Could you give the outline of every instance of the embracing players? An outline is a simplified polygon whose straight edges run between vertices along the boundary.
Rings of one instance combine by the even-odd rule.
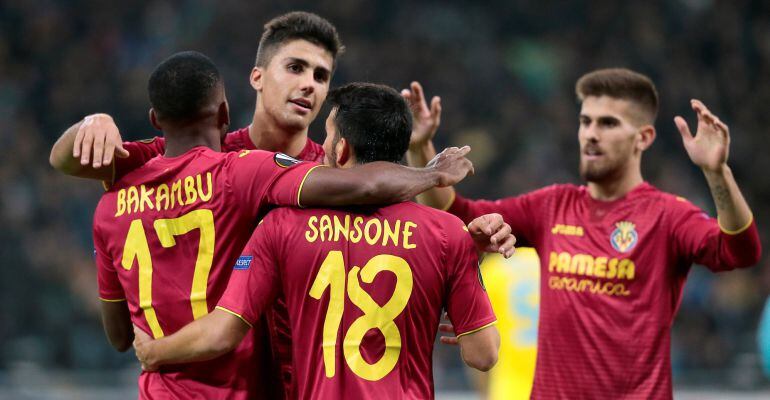
[[[587,186],[554,185],[520,196],[495,201],[471,200],[455,194],[454,188],[431,190],[421,198],[433,207],[441,207],[467,221],[477,215],[494,212],[502,214],[521,244],[536,247],[541,263],[541,300],[536,369],[532,397],[574,399],[671,398],[670,329],[680,302],[682,290],[691,264],[699,263],[716,272],[751,266],[760,260],[761,249],[756,224],[727,164],[730,138],[728,127],[697,100],[691,101],[698,120],[696,136],[692,135],[683,118],[675,119],[689,157],[704,173],[719,216],[715,220],[683,198],[660,191],[641,178],[641,154],[653,143],[656,133],[654,124],[658,108],[658,94],[648,77],[622,68],[592,71],[578,80],[575,90],[582,104],[579,118],[580,172]],[[434,128],[421,137],[413,137],[409,160],[422,165],[434,152],[430,139],[437,126],[439,108],[430,113],[420,91],[411,93],[413,103],[423,108],[423,120]]]
[[[239,260],[216,310],[173,335],[157,341],[145,341],[138,334],[135,349],[145,368],[154,369],[162,364],[209,359],[233,349],[278,295],[284,296],[290,317],[295,375],[294,398],[433,398],[432,350],[442,308],[446,308],[458,334],[463,360],[475,369],[488,370],[496,363],[499,340],[492,311],[478,274],[478,260],[473,241],[463,223],[452,215],[409,202],[382,207],[360,207],[340,209],[274,209],[257,229]],[[396,91],[380,85],[351,84],[335,90],[330,97],[333,109],[326,122],[327,137],[324,144],[329,164],[342,169],[378,161],[401,160],[409,144],[411,120],[406,103]]]
[[[324,158],[323,147],[307,138],[308,127],[317,115],[326,96],[337,59],[343,48],[335,27],[326,20],[314,14],[302,12],[293,12],[275,18],[267,23],[259,44],[255,64],[250,76],[250,83],[257,94],[254,115],[251,125],[224,135],[221,148],[225,151],[248,149],[259,149],[284,152],[301,160],[322,162]],[[165,151],[165,138],[157,138],[147,141],[122,143],[117,127],[111,117],[97,113],[70,127],[53,147],[50,158],[51,164],[61,171],[71,175],[100,179],[110,184]],[[286,333],[272,328],[270,334],[274,340],[278,336],[283,339],[271,341],[274,345],[281,344],[272,350],[282,362],[279,372],[287,387],[291,386],[291,372],[286,359],[290,349]],[[114,154],[119,157],[112,162]]]
[[[429,169],[419,170],[383,162],[347,169],[317,168],[317,163],[301,163],[283,154],[260,151],[218,152],[230,118],[222,80],[212,61],[199,53],[183,51],[164,61],[153,71],[148,84],[152,124],[164,132],[166,152],[126,175],[112,185],[99,202],[94,217],[94,238],[100,297],[103,301],[103,323],[110,342],[118,349],[125,350],[133,340],[132,323],[159,339],[212,310],[223,292],[239,253],[269,205],[336,205],[403,201],[435,184],[455,183],[471,170],[470,162],[462,156],[468,150],[450,149]],[[271,389],[281,389],[271,379],[271,350],[255,342],[268,334],[262,325],[238,346],[236,351],[208,363],[179,365],[160,373],[144,373],[140,378],[139,387],[141,398],[189,397],[220,398],[252,398],[258,391],[268,397]]]
[[[251,125],[228,133],[222,143],[223,151],[251,150],[256,149],[281,152],[303,161],[324,162],[323,147],[308,138],[308,128],[319,112],[327,94],[337,58],[344,49],[335,27],[328,21],[315,14],[303,12],[291,12],[275,18],[268,22],[259,43],[255,64],[249,78],[256,95],[254,115]],[[160,137],[137,142],[122,142],[118,129],[111,117],[105,114],[94,114],[71,126],[53,146],[50,156],[51,165],[60,171],[73,176],[98,179],[108,182],[116,180],[164,151],[165,141]]]

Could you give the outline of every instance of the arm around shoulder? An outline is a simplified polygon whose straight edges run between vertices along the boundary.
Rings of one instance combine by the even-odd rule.
[[[114,157],[128,157],[128,152],[123,148],[122,140],[117,127],[111,117],[106,114],[94,114],[86,117],[66,130],[53,146],[49,158],[50,165],[64,174],[78,177],[95,179],[108,181],[112,179]]]
[[[388,162],[374,162],[349,168],[317,168],[308,174],[301,189],[301,203],[305,206],[338,206],[364,204],[386,204],[409,200],[418,194],[435,186],[441,187],[454,185],[473,172],[472,163],[464,156],[470,151],[469,147],[447,149],[437,156],[424,168],[412,168]]]
[[[218,308],[205,316],[187,325],[172,335],[156,340],[138,340],[134,344],[137,357],[146,369],[153,370],[162,365],[210,360],[231,351],[236,348],[250,328],[245,321],[233,314]]]

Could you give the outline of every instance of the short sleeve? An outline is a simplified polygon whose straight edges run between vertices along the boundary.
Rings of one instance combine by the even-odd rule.
[[[545,212],[543,210],[548,199],[549,194],[556,189],[553,186],[522,195],[493,201],[489,200],[473,200],[457,195],[447,211],[460,219],[467,224],[477,217],[491,213],[498,213],[502,215],[505,222],[511,226],[513,235],[517,237],[517,245],[526,246],[534,246],[537,239],[537,232],[541,231],[540,226],[544,221]]]
[[[750,266],[757,262],[761,254],[761,246],[758,235],[756,225],[753,219],[743,228],[735,232],[724,231],[720,227],[717,219],[711,217],[694,205],[682,198],[670,199],[668,208],[672,214],[672,234],[678,256],[685,261],[688,265],[694,262],[705,266],[714,271],[721,271]]]
[[[227,288],[218,303],[217,308],[237,316],[252,327],[263,313],[271,308],[280,288],[279,266],[273,249],[275,220],[274,222],[269,213],[264,220],[256,229],[234,266]]]
[[[283,206],[298,206],[301,188],[307,176],[312,169],[319,165],[315,163],[301,162],[280,153],[274,153],[257,150],[244,150],[238,153],[229,153],[226,165],[226,171],[229,190],[233,192],[235,200],[243,207],[247,209],[250,215],[256,217],[264,210],[266,205]]]
[[[95,222],[93,231],[94,251],[94,255],[97,271],[97,278],[99,298],[103,301],[114,302],[126,300],[125,292],[119,279],[118,274],[114,267],[113,259],[104,243],[104,238]]]
[[[448,243],[447,261],[448,273],[446,308],[458,337],[467,334],[475,332],[493,324],[496,320],[491,304],[483,284],[479,268],[479,263],[473,240],[468,232],[463,229],[464,225],[457,221],[457,226],[447,227]]]
[[[134,170],[139,168],[153,158],[165,152],[165,140],[161,137],[155,137],[145,140],[130,142],[124,142],[123,147],[129,152],[129,156],[126,158],[115,157],[114,164],[114,171],[113,182],[117,181],[127,174]]]

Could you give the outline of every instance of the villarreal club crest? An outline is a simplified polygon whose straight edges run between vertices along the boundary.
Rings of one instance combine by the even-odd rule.
[[[638,235],[635,229],[635,224],[627,221],[620,221],[615,224],[616,228],[610,235],[610,241],[613,247],[618,251],[622,253],[625,253],[633,249],[637,243],[638,239]]]

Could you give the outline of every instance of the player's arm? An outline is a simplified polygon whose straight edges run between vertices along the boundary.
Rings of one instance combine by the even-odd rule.
[[[144,370],[151,371],[157,370],[161,365],[210,360],[231,351],[237,347],[250,328],[241,318],[220,309],[216,309],[205,316],[194,321],[173,334],[153,341],[148,334],[138,328],[134,328],[135,339],[134,344],[136,355]]]
[[[79,177],[110,181],[113,173],[111,165],[115,156],[123,158],[128,157],[129,153],[123,146],[121,137],[112,117],[106,114],[93,114],[76,123],[66,130],[53,146],[49,158],[50,165],[64,174]]]
[[[136,355],[146,370],[156,370],[161,364],[182,363],[207,360],[215,358],[232,350],[241,342],[246,333],[263,312],[271,306],[281,286],[274,254],[272,237],[268,236],[280,225],[274,221],[277,210],[267,214],[263,222],[255,230],[243,253],[246,264],[243,268],[233,270],[226,289],[215,310],[203,317],[194,321],[172,335],[153,341],[145,334],[138,332],[135,343]]]
[[[440,124],[441,112],[441,105],[440,98],[436,96],[432,98],[430,107],[428,107],[422,87],[418,82],[412,82],[409,89],[404,89],[401,93],[409,105],[413,116],[413,127],[407,158],[408,164],[413,167],[423,167],[437,155],[432,140]],[[445,210],[450,206],[456,195],[454,188],[450,186],[431,188],[417,196],[418,202],[434,208]]]
[[[96,208],[93,227],[94,256],[97,270],[97,284],[99,297],[101,301],[101,314],[103,327],[109,342],[117,351],[124,352],[129,348],[133,339],[131,316],[126,299],[126,295],[115,268],[115,264],[112,257],[105,244],[105,235],[101,233],[104,211],[104,201],[100,201]]]
[[[707,266],[714,271],[720,271],[751,266],[759,262],[761,255],[761,244],[751,210],[742,195],[727,163],[730,139],[728,127],[715,116],[699,101],[693,99],[692,106],[698,117],[697,133],[694,137],[682,117],[676,117],[675,121],[682,136],[685,148],[692,161],[702,169],[708,183],[717,211],[717,222],[720,229],[715,229],[712,222],[692,216],[693,212],[685,213],[681,223],[676,224],[675,233],[677,241],[686,254],[693,256],[693,261]]]
[[[447,296],[445,302],[447,313],[457,333],[457,338],[451,338],[460,346],[462,359],[468,366],[483,371],[491,369],[497,362],[500,340],[499,334],[496,326],[496,318],[484,287],[479,269],[478,259],[472,239],[462,228],[447,224],[446,231],[448,238],[445,258],[447,265]],[[447,343],[446,339],[442,337],[441,341]],[[440,328],[445,331],[446,325]]]
[[[493,325],[484,328],[478,331],[459,335],[457,338],[460,349],[462,360],[470,367],[482,371],[489,371],[497,362],[500,343],[500,336],[497,327]]]
[[[432,187],[454,185],[473,172],[473,165],[465,156],[470,150],[469,146],[448,148],[434,158],[423,168],[412,168],[386,162],[374,162],[347,169],[335,168],[315,168],[307,176],[300,190],[300,202],[302,206],[335,206],[365,204],[384,204],[405,201]]]
[[[463,361],[470,367],[485,372],[492,368],[496,364],[500,343],[500,338],[498,329],[495,325],[486,326],[480,330],[456,336],[454,327],[451,323],[442,323],[439,327],[440,332],[449,334],[451,336],[440,336],[440,343],[455,346],[460,346]]]
[[[708,183],[717,211],[719,223],[722,229],[729,232],[738,231],[748,226],[752,221],[752,213],[747,203],[742,195],[727,163],[729,152],[730,136],[728,127],[717,117],[710,112],[703,103],[698,100],[692,100],[691,105],[697,116],[698,120],[696,136],[692,135],[686,122],[681,116],[676,116],[675,121],[683,140],[685,148],[692,162],[702,169]]]
[[[125,300],[121,301],[101,301],[101,314],[103,327],[106,335],[111,345],[120,352],[124,352],[130,348],[131,344],[134,339],[134,335],[132,331],[132,326],[129,309]]]

